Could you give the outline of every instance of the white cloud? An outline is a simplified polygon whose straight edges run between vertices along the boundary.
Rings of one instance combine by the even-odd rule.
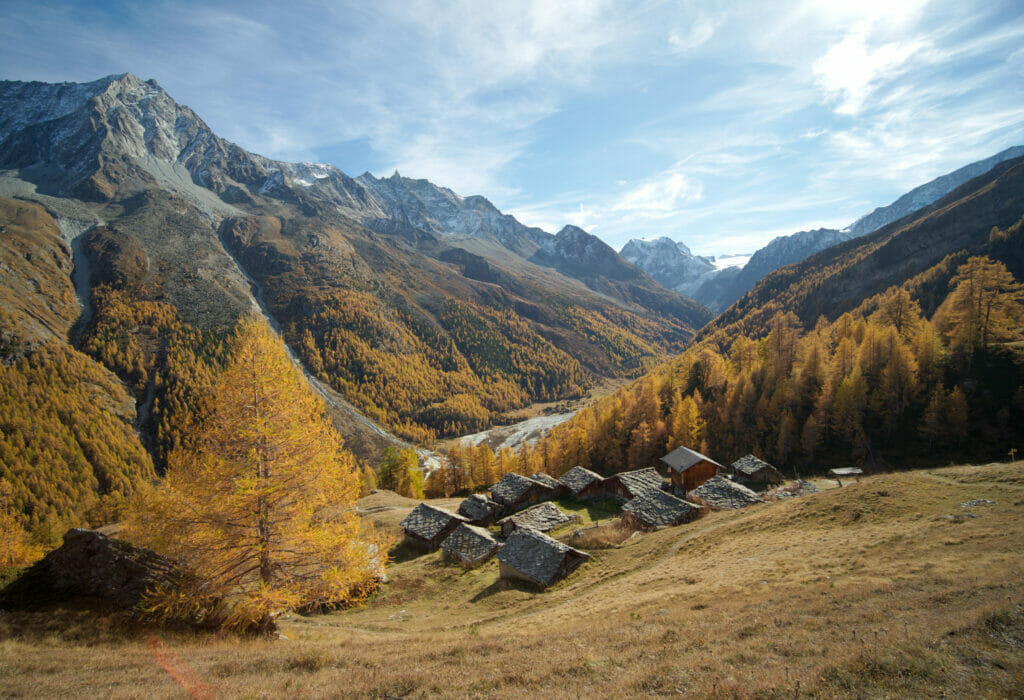
[[[708,17],[702,17],[685,29],[669,32],[668,42],[672,53],[684,53],[698,48],[706,43],[714,36],[717,26],[715,21]]]
[[[927,42],[918,38],[872,46],[870,40],[871,31],[868,25],[862,23],[851,29],[841,41],[830,48],[813,66],[816,82],[824,91],[829,99],[836,103],[836,112],[845,115],[856,115],[863,110],[868,99],[882,81],[891,79],[900,73],[909,59],[927,47]]]
[[[688,203],[699,201],[703,195],[703,186],[701,182],[693,179],[678,171],[671,171],[642,184],[628,191],[611,207],[611,211],[625,211],[641,217],[655,218],[671,212]]]

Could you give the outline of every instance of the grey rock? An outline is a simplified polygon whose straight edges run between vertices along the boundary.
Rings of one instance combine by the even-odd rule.
[[[132,609],[139,603],[147,591],[159,587],[174,587],[181,581],[182,571],[174,562],[150,550],[136,547],[126,542],[111,538],[92,530],[75,528],[68,531],[64,536],[62,545],[48,554],[0,592],[0,607],[21,607],[62,601],[81,596],[97,598],[109,601],[124,609]]]

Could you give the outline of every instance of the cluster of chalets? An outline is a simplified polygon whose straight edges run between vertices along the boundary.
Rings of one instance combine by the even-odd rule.
[[[735,509],[763,501],[751,487],[762,488],[783,484],[783,477],[776,468],[749,454],[726,467],[689,448],[679,447],[660,459],[667,469],[668,480],[654,467],[619,473],[606,477],[577,465],[557,479],[545,474],[526,476],[509,472],[486,493],[473,494],[460,503],[457,514],[426,503],[419,504],[402,522],[406,541],[428,551],[441,550],[445,561],[469,568],[478,566],[497,556],[500,578],[519,579],[544,589],[568,575],[591,556],[545,534],[579,520],[579,516],[562,511],[553,501],[564,496],[580,502],[614,498],[622,503],[621,522],[633,530],[646,531],[688,523],[709,510]],[[500,528],[500,536],[487,529],[492,525]]]

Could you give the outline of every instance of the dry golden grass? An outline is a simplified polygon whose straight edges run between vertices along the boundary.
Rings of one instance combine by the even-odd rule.
[[[798,499],[756,505],[740,512],[717,512],[688,525],[637,536],[614,548],[593,550],[594,559],[543,594],[498,581],[495,561],[471,571],[443,564],[435,553],[391,566],[391,581],[367,607],[336,614],[282,620],[286,640],[244,640],[165,633],[162,637],[216,694],[226,697],[338,696],[621,697],[672,694],[693,696],[768,697],[776,694],[861,697],[1024,696],[1024,492],[1024,462],[1010,466],[962,467],[867,477],[850,485]],[[159,665],[145,643],[150,631],[119,629],[117,617],[68,608],[37,613],[6,613],[0,616],[0,696],[182,697],[185,693]],[[960,502],[986,498],[997,503],[963,509]]]

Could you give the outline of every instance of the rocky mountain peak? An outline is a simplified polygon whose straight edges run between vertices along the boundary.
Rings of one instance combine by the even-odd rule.
[[[691,298],[707,276],[715,271],[715,267],[709,259],[699,256],[694,256],[688,247],[684,244],[663,236],[655,239],[632,239],[620,250],[620,255],[650,275],[661,284]]]

